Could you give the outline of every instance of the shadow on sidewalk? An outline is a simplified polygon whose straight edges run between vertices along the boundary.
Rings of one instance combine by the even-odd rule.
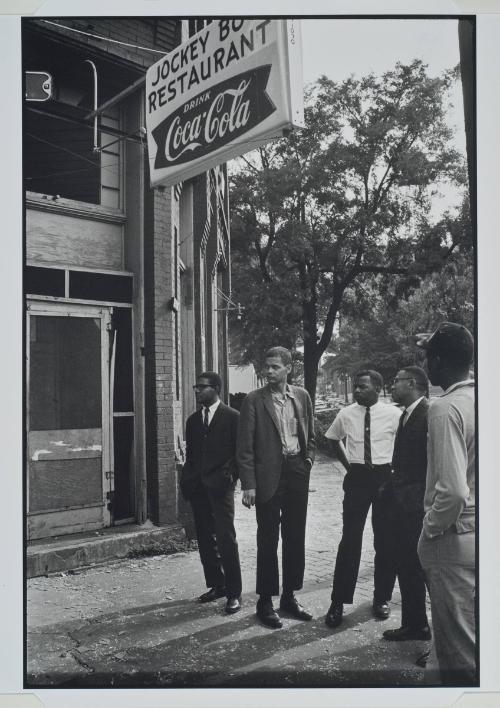
[[[382,640],[379,628],[374,627],[369,604],[363,604],[347,615],[341,627],[333,631],[324,625],[324,615],[306,623],[284,617],[284,628],[275,631],[262,627],[249,607],[253,605],[253,596],[244,599],[244,607],[238,615],[229,617],[223,613],[224,603],[204,605],[188,600],[166,602],[108,615],[70,627],[65,627],[75,645],[72,654],[80,668],[77,672],[29,673],[27,687],[54,686],[77,687],[221,687],[300,686],[307,687],[419,685],[423,672],[414,665],[416,646],[394,647]],[[50,631],[62,631],[62,627],[54,625]],[[36,641],[43,642],[45,637],[40,633]]]

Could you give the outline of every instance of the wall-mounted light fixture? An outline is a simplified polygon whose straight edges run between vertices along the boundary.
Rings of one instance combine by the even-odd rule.
[[[226,302],[226,306],[221,308],[214,308],[214,311],[224,311],[222,312],[237,311],[237,320],[241,321],[242,317],[242,312],[245,308],[239,303],[232,301],[231,297],[227,295],[219,289],[217,287],[217,292],[220,297]]]

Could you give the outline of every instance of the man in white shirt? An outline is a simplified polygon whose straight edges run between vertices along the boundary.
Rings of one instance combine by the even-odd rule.
[[[363,370],[356,373],[353,394],[355,402],[339,412],[325,435],[332,440],[337,457],[347,470],[343,485],[344,492],[343,509],[343,530],[336,561],[330,607],[325,618],[326,625],[336,628],[342,621],[344,604],[352,604],[360,564],[363,532],[370,505],[372,508],[372,522],[374,537],[375,559],[373,611],[378,619],[388,619],[390,612],[389,604],[395,581],[395,571],[388,536],[389,532],[385,504],[379,495],[379,489],[390,478],[394,441],[401,413],[397,407],[378,401],[383,384],[382,376],[374,370]],[[342,440],[346,441],[346,450],[342,444]]]
[[[474,341],[470,332],[462,325],[444,321],[431,336],[424,336],[418,344],[426,349],[428,372],[431,383],[442,387],[445,393],[431,404],[428,419],[428,458],[423,527],[418,546],[418,554],[429,586],[435,650],[442,684],[450,686],[477,685],[476,665],[475,584],[475,384],[469,373],[474,351]]]

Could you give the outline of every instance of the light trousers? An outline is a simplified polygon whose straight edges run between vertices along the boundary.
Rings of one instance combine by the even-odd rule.
[[[475,532],[457,534],[454,529],[450,529],[443,535],[428,539],[422,534],[419,539],[418,550],[419,559],[425,574],[430,596],[433,634],[441,684],[447,686],[468,686],[477,684],[476,667],[475,579]]]

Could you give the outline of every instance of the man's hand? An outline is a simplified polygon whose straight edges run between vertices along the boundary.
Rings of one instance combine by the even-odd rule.
[[[256,491],[255,489],[246,489],[248,490],[243,490],[243,493],[242,502],[247,508],[251,508],[255,503]]]

